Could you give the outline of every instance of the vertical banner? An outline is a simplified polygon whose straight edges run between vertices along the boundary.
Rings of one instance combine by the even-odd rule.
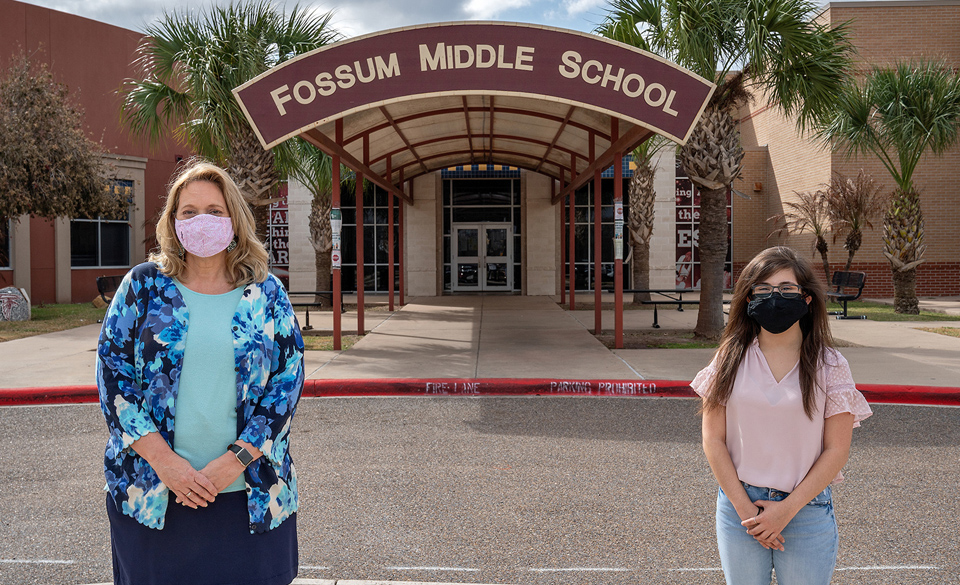
[[[700,262],[699,239],[700,207],[700,195],[699,191],[683,169],[679,159],[676,160],[675,218],[676,222],[676,245],[675,249],[676,259],[676,290],[700,290]],[[724,289],[732,288],[732,204],[731,197],[728,193],[726,210],[728,226],[727,254],[724,264]]]
[[[622,201],[614,201],[614,260],[623,260],[624,224],[624,214]]]
[[[342,266],[341,240],[342,224],[342,213],[340,208],[333,208],[330,213],[331,235],[331,243],[332,247],[331,254],[332,268],[339,270]]]
[[[270,263],[270,272],[279,278],[286,288],[289,289],[289,234],[288,219],[287,186],[282,185],[278,194],[280,200],[270,204],[267,234],[267,246]]]

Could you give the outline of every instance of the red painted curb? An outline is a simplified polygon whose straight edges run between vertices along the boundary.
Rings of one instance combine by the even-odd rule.
[[[340,380],[312,379],[305,381],[303,395],[314,397],[359,396],[506,396],[532,395],[555,396],[679,397],[692,398],[696,396],[686,381],[649,380],[640,381],[606,380],[512,379],[362,379]],[[870,403],[960,406],[960,388],[904,385],[859,384],[858,388]],[[93,403],[98,401],[97,386],[90,385],[41,388],[0,389],[0,406],[35,405],[75,403]]]
[[[0,406],[35,405],[77,403],[93,403],[99,401],[97,385],[86,385],[84,386],[44,387],[0,389]]]
[[[447,396],[522,395],[565,396],[696,397],[686,381],[656,381],[528,379],[379,379],[365,380],[361,379],[339,380],[318,379],[305,381],[304,396],[385,396],[434,395]]]

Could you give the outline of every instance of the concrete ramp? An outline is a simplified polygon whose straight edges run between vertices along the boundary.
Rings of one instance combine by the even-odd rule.
[[[479,295],[414,298],[390,318],[381,323],[349,350],[315,368],[308,368],[307,377],[313,379],[397,378],[501,378],[640,379],[639,375],[600,343],[569,313],[561,309],[551,297]]]

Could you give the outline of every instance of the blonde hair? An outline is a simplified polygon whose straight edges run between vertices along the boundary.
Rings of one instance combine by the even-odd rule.
[[[253,214],[235,182],[223,169],[199,158],[193,158],[188,161],[173,178],[168,190],[167,198],[156,227],[156,236],[159,249],[150,254],[149,260],[158,264],[161,272],[173,278],[181,276],[186,268],[186,261],[179,256],[183,249],[175,230],[175,218],[181,192],[189,184],[199,181],[205,181],[215,184],[223,195],[235,234],[236,247],[226,253],[227,270],[232,275],[234,287],[266,280],[268,273],[268,255],[261,241],[257,238]]]

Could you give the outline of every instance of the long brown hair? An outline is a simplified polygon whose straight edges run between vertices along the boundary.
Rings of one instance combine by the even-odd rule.
[[[748,347],[760,332],[760,325],[747,314],[747,306],[751,298],[751,288],[782,268],[792,270],[805,296],[810,298],[809,311],[800,321],[802,336],[799,370],[804,409],[808,417],[812,419],[815,408],[816,393],[818,389],[817,372],[822,363],[825,349],[835,345],[828,325],[824,286],[817,278],[811,264],[789,247],[777,246],[762,251],[748,263],[741,273],[735,286],[730,306],[729,319],[716,354],[717,373],[705,396],[703,410],[710,410],[725,405],[732,392],[737,371]]]
[[[224,170],[217,166],[195,157],[183,166],[170,184],[166,201],[157,224],[156,233],[159,249],[150,254],[149,260],[157,263],[164,274],[174,278],[178,277],[185,271],[186,263],[179,255],[182,247],[176,234],[175,219],[180,194],[188,184],[199,181],[211,182],[220,189],[233,225],[237,246],[226,254],[227,271],[233,278],[233,286],[239,286],[263,281],[267,278],[268,266],[268,255],[263,245],[256,235],[254,217],[236,184]]]

